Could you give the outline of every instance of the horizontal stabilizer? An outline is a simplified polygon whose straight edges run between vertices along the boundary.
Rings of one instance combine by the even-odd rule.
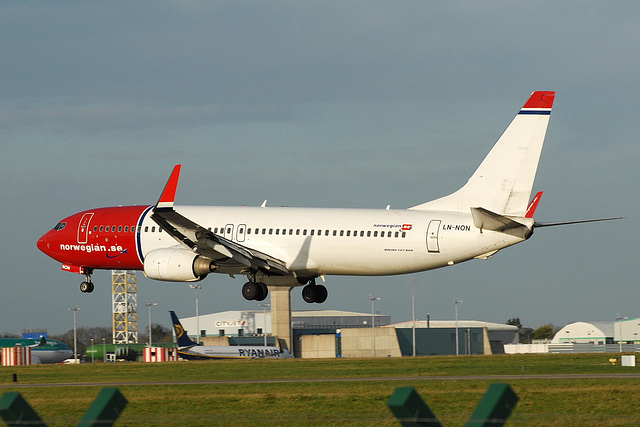
[[[501,232],[505,232],[509,234],[516,235],[526,239],[531,236],[533,224],[534,223],[533,219],[521,217],[516,219],[501,215],[483,208],[476,207],[478,208],[471,208],[474,225],[482,231],[485,230]]]

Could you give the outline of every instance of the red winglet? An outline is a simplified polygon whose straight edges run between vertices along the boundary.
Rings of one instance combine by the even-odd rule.
[[[173,206],[177,189],[181,167],[181,165],[176,165],[173,170],[157,203],[155,208],[173,208]]]
[[[525,216],[527,218],[533,218],[533,216],[537,208],[543,193],[544,192],[538,192],[530,203],[527,209]]]
[[[528,109],[531,108],[536,108],[551,109],[555,98],[555,91],[537,91],[532,93],[531,97],[529,99],[522,108]]]

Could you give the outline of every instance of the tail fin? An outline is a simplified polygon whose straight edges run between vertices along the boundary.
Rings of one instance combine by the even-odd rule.
[[[526,214],[536,172],[556,92],[548,91],[538,91],[533,93],[472,176],[463,187],[451,195],[410,208],[420,210],[442,210],[468,213],[471,207],[481,207],[502,215],[522,217]]]
[[[170,313],[177,340],[178,347],[186,347],[195,346],[198,344],[193,341],[188,337],[181,324],[174,311],[170,311]]]

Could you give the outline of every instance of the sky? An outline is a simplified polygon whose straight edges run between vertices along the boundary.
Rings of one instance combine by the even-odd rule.
[[[0,198],[2,202],[0,260],[0,333],[45,328],[53,335],[73,328],[71,307],[78,306],[78,327],[111,325],[111,272],[98,270],[92,278],[97,290],[88,295],[78,291],[82,276],[66,272],[36,248],[36,240],[67,215],[96,207],[155,203],[174,164],[183,164],[176,204],[231,205],[309,206],[313,207],[406,208],[449,194],[462,186],[534,90],[555,90],[557,95],[533,191],[545,191],[535,217],[543,222],[625,215],[622,221],[539,229],[529,241],[504,250],[486,261],[477,260],[430,272],[394,277],[327,277],[328,301],[320,306],[303,303],[300,288],[292,290],[292,308],[371,312],[370,295],[381,298],[374,308],[397,322],[411,320],[411,294],[415,294],[417,319],[453,319],[455,299],[460,299],[459,318],[503,323],[517,316],[526,327],[582,321],[614,321],[617,315],[640,318],[638,275],[638,221],[640,58],[640,3],[629,1],[608,4],[595,2],[423,1],[177,1],[53,2],[49,1],[0,2]],[[152,322],[170,326],[169,309],[184,317],[195,315],[195,292],[185,284],[154,282],[138,273],[139,329],[144,331],[148,321],[145,301],[157,302]],[[201,283],[200,313],[261,308],[241,297],[243,278],[212,274]]]

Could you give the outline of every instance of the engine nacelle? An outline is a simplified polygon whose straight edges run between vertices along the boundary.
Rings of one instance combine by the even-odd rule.
[[[212,260],[185,249],[179,248],[165,248],[151,251],[147,255],[144,261],[144,271],[145,275],[155,280],[180,282],[199,281],[206,277],[208,273],[214,271],[216,267]]]

